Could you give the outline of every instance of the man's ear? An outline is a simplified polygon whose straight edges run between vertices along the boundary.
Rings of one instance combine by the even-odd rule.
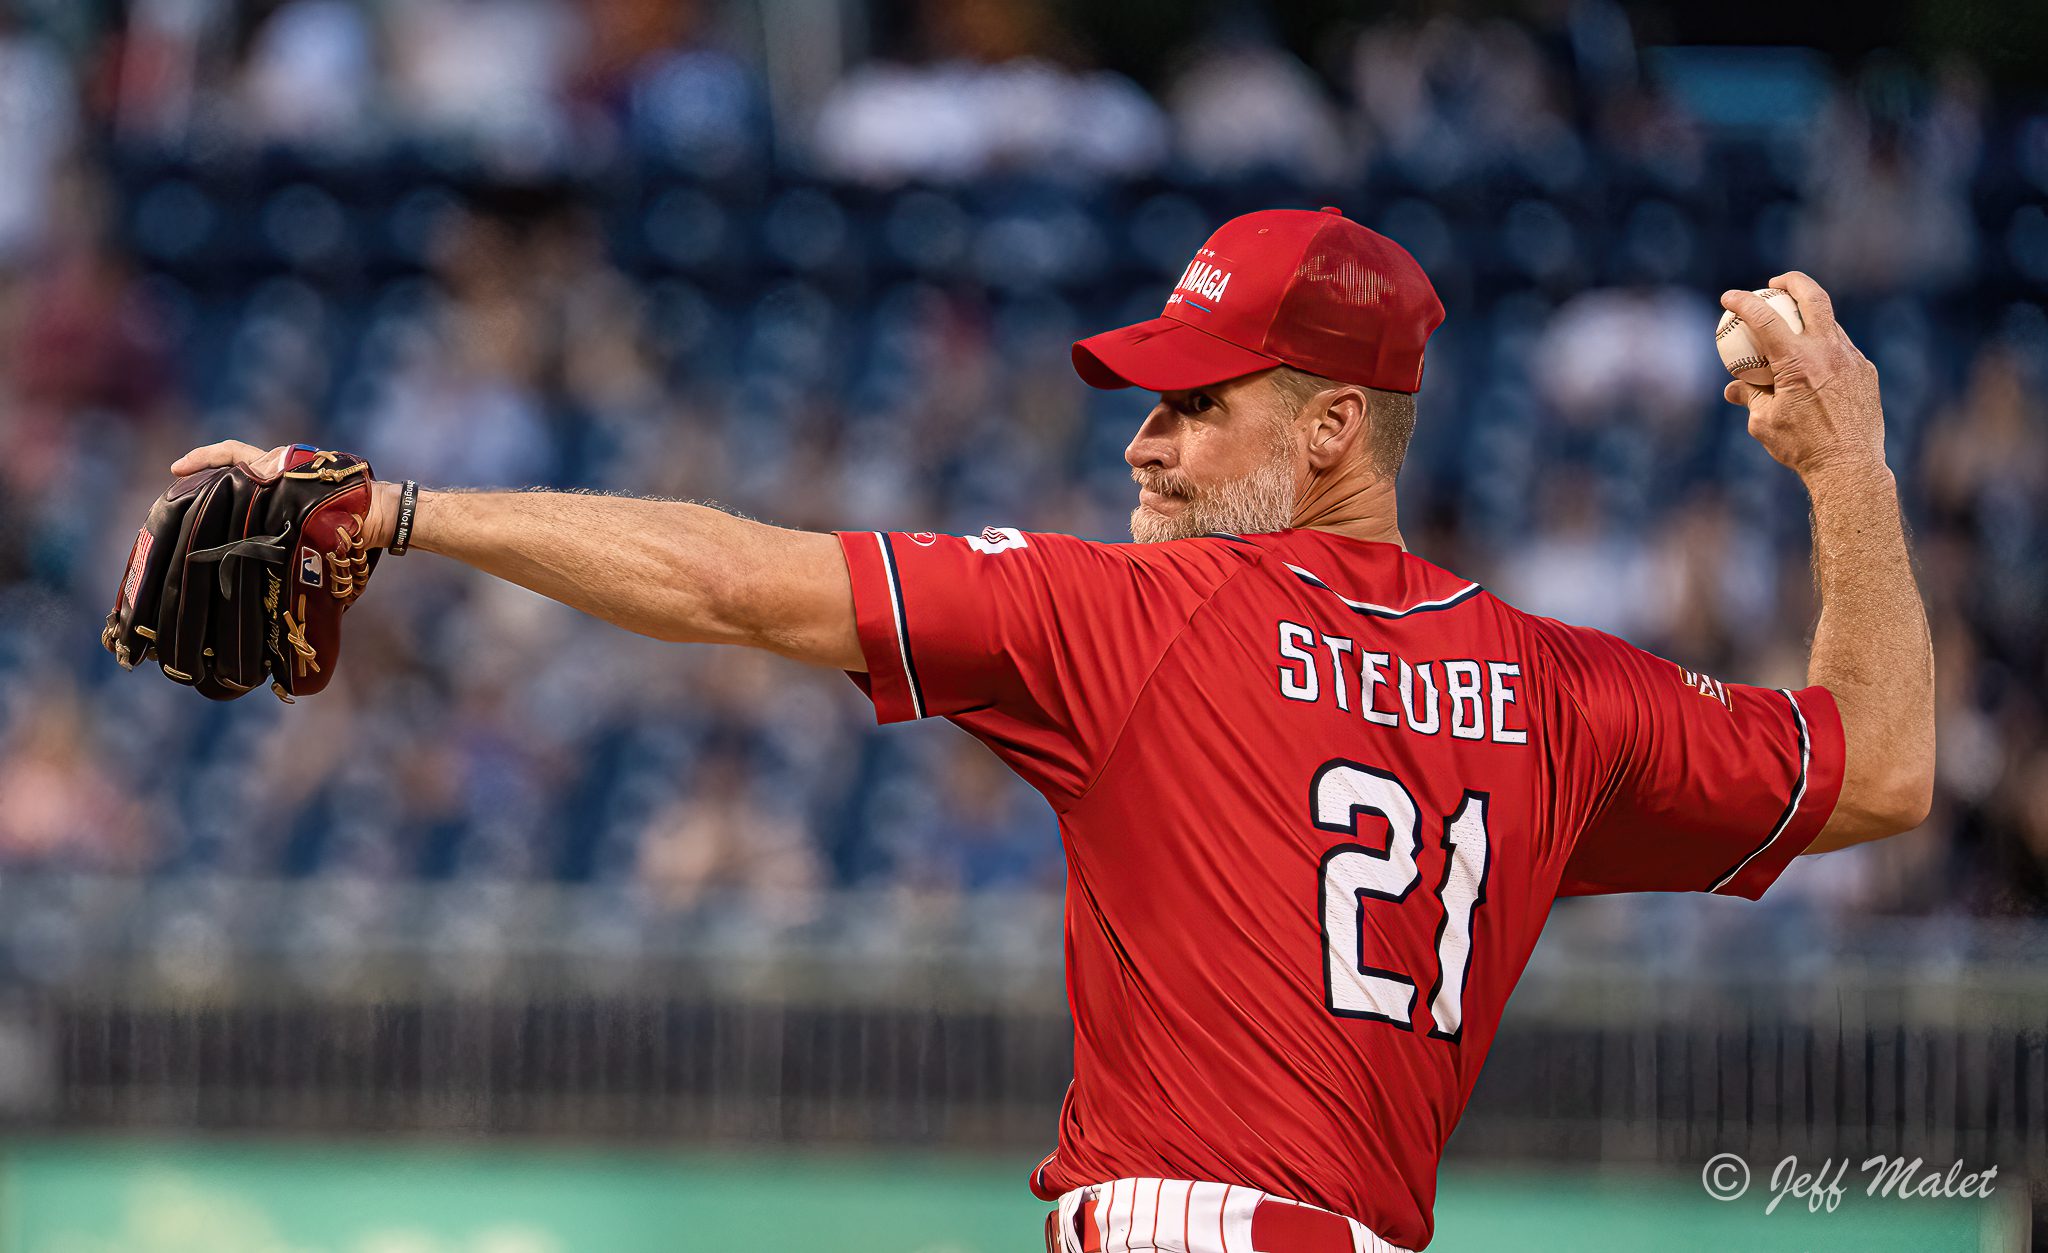
[[[1362,388],[1347,385],[1331,388],[1317,394],[1309,403],[1308,449],[1311,468],[1318,471],[1330,469],[1359,454],[1366,444],[1369,432],[1368,397]]]

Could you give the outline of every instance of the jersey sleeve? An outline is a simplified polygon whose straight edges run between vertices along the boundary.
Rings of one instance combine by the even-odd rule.
[[[881,723],[943,715],[975,733],[1055,804],[1085,792],[1154,668],[1200,606],[1249,559],[1224,539],[1198,539],[1159,544],[1105,544],[1065,536],[991,528],[977,536],[860,532],[839,533],[849,570],[866,673],[851,675],[871,698]]]
[[[1662,890],[1703,891],[1757,899],[1813,840],[1834,810],[1843,777],[1844,737],[1835,701],[1826,688],[1814,686],[1795,691],[1730,684],[1687,670],[1605,633],[1546,621],[1542,627],[1551,663],[1595,744],[1587,758],[1603,776],[1593,781],[1595,802],[1566,865],[1560,895]]]

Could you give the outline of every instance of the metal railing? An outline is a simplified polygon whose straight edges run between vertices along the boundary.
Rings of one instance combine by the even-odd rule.
[[[769,1142],[1026,1147],[1046,1142],[1073,1062],[1063,992],[1058,898],[837,895],[819,901],[729,902],[675,915],[615,893],[555,887],[135,882],[0,877],[0,1119],[17,1128],[147,1128],[522,1134]],[[2048,926],[1963,919],[1829,922],[1817,914],[1728,902],[1643,898],[1561,906],[1522,981],[1452,1151],[1458,1155],[1697,1163],[1713,1152],[1877,1153],[2048,1166]]]

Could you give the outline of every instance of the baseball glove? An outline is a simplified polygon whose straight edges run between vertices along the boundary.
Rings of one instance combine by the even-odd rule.
[[[339,660],[341,615],[362,593],[379,554],[365,545],[363,527],[370,507],[372,475],[368,462],[351,455],[294,444],[277,474],[266,477],[245,464],[212,468],[179,479],[155,502],[131,549],[127,567],[102,634],[102,643],[127,670],[154,654],[165,675],[216,700],[236,699],[268,678],[272,689],[284,701],[325,688]]]

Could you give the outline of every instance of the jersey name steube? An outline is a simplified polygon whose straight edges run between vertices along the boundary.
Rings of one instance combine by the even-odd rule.
[[[1430,736],[1446,734],[1453,738],[1516,745],[1528,743],[1527,717],[1519,705],[1520,663],[1494,660],[1446,659],[1414,662],[1360,646],[1353,638],[1325,634],[1303,624],[1283,620],[1277,623],[1277,687],[1282,698],[1301,703],[1326,703],[1375,725]]]

